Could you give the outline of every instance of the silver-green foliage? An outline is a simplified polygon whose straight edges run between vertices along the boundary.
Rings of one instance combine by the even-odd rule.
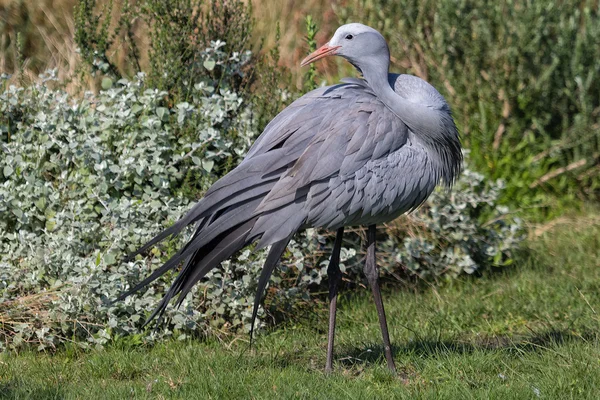
[[[166,242],[132,262],[120,262],[120,258],[178,219],[194,202],[182,189],[190,175],[202,182],[198,186],[204,189],[231,165],[237,164],[257,134],[250,109],[235,92],[208,80],[195,84],[192,103],[165,105],[163,92],[145,88],[143,74],[131,81],[103,82],[104,90],[75,99],[59,90],[51,89],[52,73],[36,84],[27,88],[7,87],[0,93],[0,262],[0,349],[18,348],[33,343],[42,349],[73,341],[83,346],[101,346],[116,335],[149,342],[174,335],[179,338],[231,330],[248,330],[258,275],[264,261],[264,253],[246,250],[214,272],[185,299],[180,309],[168,308],[165,325],[156,331],[141,328],[143,323],[167,289],[173,277],[172,273],[152,284],[149,289],[115,304],[109,303],[123,291],[146,276],[186,241],[186,234]],[[518,224],[498,218],[507,213],[495,205],[500,185],[486,185],[482,177],[467,170],[452,193],[439,192],[415,216],[422,221],[424,236],[405,238],[402,246],[392,234],[380,247],[388,274],[404,266],[422,276],[453,276],[485,266],[510,262],[517,239]],[[310,229],[292,242],[272,280],[271,305],[291,304],[292,300],[311,298],[309,289],[326,287],[327,256],[331,237]],[[220,42],[216,42],[203,54],[205,69],[219,64],[232,71],[239,70],[249,55],[223,55]],[[342,253],[343,269],[351,280],[360,279],[360,247],[350,239]],[[482,226],[482,214],[496,221]],[[265,324],[265,312],[261,311],[261,324]]]
[[[144,87],[144,77],[140,75],[132,81],[104,82],[105,89],[97,95],[89,93],[82,99],[72,99],[63,92],[49,88],[51,73],[39,83],[27,88],[8,87],[0,96],[1,112],[12,119],[3,125],[2,157],[0,161],[0,298],[3,304],[4,332],[10,335],[9,346],[17,346],[24,342],[38,341],[41,347],[72,339],[102,343],[110,332],[121,334],[138,333],[146,313],[155,306],[165,288],[164,282],[157,284],[143,296],[110,306],[106,300],[115,298],[128,282],[137,281],[163,260],[173,246],[181,244],[181,240],[156,250],[144,259],[120,264],[119,259],[176,219],[188,208],[189,200],[178,193],[186,176],[195,169],[207,185],[215,178],[211,174],[214,166],[245,152],[255,135],[248,110],[243,109],[241,99],[237,94],[222,88],[216,93],[216,84],[201,82],[195,85],[193,102],[178,104],[170,108],[163,103],[164,93]],[[197,303],[186,302],[179,311],[171,311],[172,328],[193,327],[194,322],[204,318]],[[233,63],[230,56],[220,52],[221,43],[217,42],[205,53],[205,68],[213,68],[216,63],[226,64],[228,68],[241,67],[249,55],[240,55]],[[189,119],[194,125],[194,135],[178,135],[184,128]],[[208,290],[205,308],[218,310]],[[222,130],[236,134],[221,135]]]
[[[405,235],[399,251],[395,252],[394,260],[422,278],[440,277],[453,278],[462,273],[470,274],[487,266],[507,266],[514,262],[515,251],[524,237],[520,219],[511,215],[508,208],[495,204],[504,186],[502,181],[488,182],[483,175],[467,169],[462,174],[452,191],[438,190],[433,193],[428,202],[418,211],[411,216],[412,223],[419,227],[419,236]],[[395,243],[397,239],[392,235],[389,240]]]

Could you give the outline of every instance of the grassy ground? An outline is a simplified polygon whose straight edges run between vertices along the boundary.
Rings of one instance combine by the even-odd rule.
[[[583,223],[554,228],[529,244],[530,250],[521,266],[477,279],[464,278],[441,287],[415,292],[389,289],[385,297],[395,355],[400,373],[397,377],[388,373],[381,354],[380,335],[375,310],[367,293],[347,294],[341,301],[336,349],[336,371],[330,378],[323,373],[326,342],[326,313],[319,312],[309,319],[260,336],[255,351],[249,351],[245,336],[229,342],[172,342],[150,348],[114,345],[103,351],[64,350],[54,355],[29,353],[0,355],[0,397],[29,399],[36,398],[334,398],[596,398],[600,390],[600,263],[600,226]]]

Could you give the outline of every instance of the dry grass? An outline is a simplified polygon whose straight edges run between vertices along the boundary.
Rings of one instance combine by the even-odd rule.
[[[300,62],[307,54],[307,47],[304,39],[306,34],[304,18],[308,15],[312,15],[319,29],[316,39],[318,44],[323,44],[331,37],[338,25],[338,20],[331,2],[326,2],[318,0],[309,0],[302,2],[291,0],[284,0],[277,2],[270,0],[253,0],[253,13],[256,20],[256,26],[254,32],[254,40],[258,42],[264,38],[265,48],[272,48],[275,44],[275,30],[278,22],[281,30],[280,45],[281,57],[280,64],[289,68],[297,86],[301,86],[303,72],[300,68]],[[317,64],[320,78],[330,80],[337,75],[337,61],[332,59],[326,59]]]
[[[84,78],[79,72],[80,60],[74,38],[75,33],[74,12],[77,0],[0,0],[0,73],[13,74],[12,81],[26,84],[36,79],[39,74],[50,69],[56,70],[58,79],[65,84],[65,89],[70,93],[97,88],[98,82],[88,76]],[[123,43],[118,40],[111,56],[120,67],[125,61],[122,49]],[[141,26],[136,35],[139,39],[139,44],[143,51],[148,48],[145,39],[145,29]],[[114,2],[112,18],[115,23],[122,3],[118,0]],[[19,57],[19,50],[17,44],[17,36],[20,32],[22,42],[20,50],[22,61],[21,69],[16,61]],[[101,9],[108,1],[98,0],[98,8]],[[142,54],[143,62],[148,59]]]
[[[49,69],[56,69],[60,81],[66,83],[68,92],[73,93],[80,89],[95,89],[98,83],[87,77],[83,82],[78,72],[79,58],[74,40],[75,27],[73,13],[78,0],[0,0],[0,73],[14,74],[13,80],[27,83],[37,78],[40,73]],[[252,40],[256,49],[262,41],[264,49],[270,49],[275,45],[276,39],[275,31],[278,22],[281,30],[280,45],[281,58],[279,63],[290,69],[296,85],[300,86],[303,72],[299,65],[300,61],[306,54],[304,17],[312,13],[320,28],[317,38],[317,43],[324,43],[336,28],[338,23],[334,8],[330,3],[314,0],[303,2],[288,0],[277,2],[270,0],[251,0],[253,5],[253,13],[256,23]],[[141,51],[141,66],[147,65],[147,28],[137,23],[135,35]],[[318,65],[320,76],[330,81],[337,75],[338,63],[334,60],[329,60]],[[125,70],[125,60],[122,41],[117,41],[110,58],[117,60],[116,64]],[[16,43],[18,31],[22,37],[22,73],[20,77],[15,64],[18,54]],[[112,17],[115,21],[121,6],[121,1],[116,0]],[[99,9],[104,6],[106,0],[98,0]]]
[[[19,297],[11,301],[4,301],[0,303],[0,338],[4,339],[5,345],[9,345],[9,343],[18,332],[19,326],[29,326],[34,325],[41,328],[51,317],[47,305],[58,299],[58,295],[56,291],[46,291],[44,292],[26,295]],[[31,342],[35,345],[41,344],[41,341]]]
[[[18,55],[17,44],[17,34],[21,33],[23,63],[22,70],[26,79],[33,79],[41,72],[46,69],[56,68],[59,72],[61,78],[67,79],[74,74],[77,61],[77,56],[73,40],[74,28],[72,12],[76,0],[62,0],[56,1],[46,0],[34,1],[0,0],[0,43],[2,50],[0,54],[0,71],[4,73],[14,73],[19,67],[14,65]]]
[[[568,229],[573,232],[580,232],[593,227],[600,227],[600,215],[596,214],[593,211],[588,214],[581,216],[562,216],[543,223],[531,225],[528,230],[530,238],[533,239],[540,237],[546,234],[551,234],[558,229]]]

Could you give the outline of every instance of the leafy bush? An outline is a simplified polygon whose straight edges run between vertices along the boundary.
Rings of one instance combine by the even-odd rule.
[[[166,91],[165,102],[172,104],[190,101],[196,83],[208,79],[215,84],[215,90],[223,87],[234,91],[243,98],[253,103],[252,115],[261,130],[289,101],[286,84],[291,80],[288,70],[278,65],[279,57],[279,30],[277,26],[275,47],[262,54],[262,43],[256,51],[250,53],[253,24],[251,3],[238,0],[177,0],[166,2],[162,0],[144,0],[136,2],[125,1],[119,11],[113,10],[112,0],[98,8],[98,0],[79,0],[75,15],[75,39],[83,60],[94,76],[103,77],[102,84],[108,79],[113,81],[142,72],[147,73],[146,87]],[[203,52],[215,38],[222,46],[221,51],[231,57],[217,64],[203,58]],[[241,69],[228,68],[229,63],[248,56]],[[147,63],[140,54],[142,46],[147,46]],[[139,41],[139,31],[144,32],[144,41]],[[273,92],[286,95],[273,97]]]
[[[41,81],[27,88],[8,87],[4,75],[0,97],[0,236],[0,332],[3,350],[35,343],[40,350],[72,341],[82,346],[99,346],[116,337],[149,342],[166,337],[215,334],[228,331],[248,330],[257,279],[266,255],[246,249],[211,273],[185,300],[179,310],[168,308],[165,328],[155,331],[142,328],[142,323],[165,293],[174,274],[154,282],[148,290],[114,305],[109,302],[165,261],[184,241],[186,235],[170,240],[135,261],[120,264],[120,258],[178,219],[215,179],[237,165],[266,122],[293,96],[277,86],[288,75],[278,66],[278,47],[258,58],[245,49],[246,34],[227,43],[220,41],[206,42],[207,36],[187,47],[189,35],[200,32],[228,36],[250,31],[249,17],[240,2],[213,1],[210,14],[202,14],[197,1],[179,0],[170,9],[155,0],[138,2],[135,9],[126,1],[116,31],[108,24],[109,6],[100,17],[95,15],[95,0],[79,1],[78,40],[83,58],[102,76],[102,91],[74,98],[55,88],[53,73],[43,76]],[[438,191],[422,209],[391,224],[378,236],[383,272],[388,278],[409,274],[428,280],[445,279],[489,267],[511,264],[520,236],[520,221],[511,217],[507,209],[496,204],[503,187],[500,182],[487,183],[483,176],[466,170],[453,192]],[[294,304],[307,302],[326,289],[326,273],[332,235],[309,228],[290,243],[268,293],[268,308],[259,315],[261,325],[282,315],[289,316]],[[137,57],[130,23],[133,12],[146,19],[154,45],[148,75],[140,72],[139,62],[132,63],[137,74],[132,80],[123,79],[108,55],[120,28],[129,37],[133,60]],[[341,265],[348,282],[362,282],[361,234],[348,233],[342,250]],[[314,48],[315,24],[307,18],[308,38]],[[257,76],[265,83],[260,90],[251,85]],[[307,85],[314,85],[314,69]]]
[[[546,206],[545,213],[550,216],[561,210],[550,208],[548,193],[560,196],[563,202],[573,198],[598,199],[600,183],[600,84],[600,11],[596,6],[578,1],[544,2],[517,2],[478,0],[453,1],[411,0],[388,2],[381,0],[357,0],[344,3],[337,11],[342,22],[358,20],[379,29],[388,39],[396,65],[428,80],[443,92],[451,104],[475,167],[493,179],[503,178],[507,186],[501,201],[522,208]]]
[[[11,300],[46,291],[57,293],[52,305],[44,304],[44,316],[58,325],[61,332],[79,331],[107,317],[108,306],[102,306],[104,300],[114,297],[123,287],[117,283],[124,273],[134,280],[159,261],[169,248],[158,250],[147,261],[117,266],[117,258],[141,244],[151,234],[180,216],[189,201],[182,188],[191,174],[201,177],[201,187],[205,189],[216,177],[215,172],[239,160],[239,156],[247,150],[255,134],[247,110],[242,109],[239,95],[202,82],[196,84],[192,103],[181,103],[169,109],[161,105],[165,93],[157,90],[144,89],[144,76],[130,82],[123,80],[96,96],[89,93],[81,100],[70,99],[66,94],[49,88],[46,81],[28,88],[8,87],[0,98],[2,158],[0,162],[0,239],[2,294],[5,306],[15,304]],[[17,309],[17,320],[11,319],[12,312],[3,312],[5,325],[12,320],[15,344],[34,331],[26,331],[36,323],[26,320]],[[230,57],[219,50],[220,43],[213,43],[213,49],[204,52],[204,59],[216,64],[231,63]],[[193,125],[196,136],[177,136],[178,126]],[[133,326],[142,315],[144,302],[134,305],[139,315],[128,322]],[[44,335],[42,342],[58,340]],[[122,321],[125,332],[130,332],[126,322]]]
[[[185,190],[190,174],[201,178],[197,190],[206,189],[215,178],[240,160],[258,132],[249,104],[242,102],[237,93],[220,88],[208,79],[195,85],[190,103],[163,105],[164,91],[146,89],[143,74],[131,81],[120,80],[104,91],[77,99],[48,86],[53,77],[49,74],[39,83],[27,88],[5,87],[0,96],[0,144],[3,156],[0,160],[0,300],[2,348],[18,348],[34,342],[41,349],[73,341],[83,346],[100,345],[119,335],[138,341],[150,341],[174,335],[181,338],[191,335],[216,334],[229,330],[248,329],[257,278],[265,258],[263,251],[253,255],[248,248],[213,272],[188,296],[179,310],[168,308],[166,326],[158,331],[144,330],[140,326],[167,289],[173,274],[157,281],[147,291],[113,305],[108,303],[128,286],[146,276],[183,243],[185,235],[155,248],[145,257],[129,263],[119,263],[119,259],[178,218],[190,205],[191,194]],[[380,249],[386,270],[391,276],[408,268],[424,278],[449,276],[511,261],[511,250],[516,246],[517,224],[499,217],[507,212],[494,204],[501,186],[487,186],[479,175],[467,172],[459,183],[459,192],[438,192],[415,216],[417,225],[427,225],[425,239],[410,236],[403,240],[382,237]],[[311,298],[310,288],[323,293],[331,237],[310,229],[291,243],[269,289],[269,314],[285,313],[298,300]],[[362,280],[359,237],[349,235],[342,253],[342,266],[351,282]],[[215,42],[202,56],[218,65],[232,61],[220,49],[221,45]],[[196,135],[177,135],[181,128],[193,128]],[[262,310],[260,317],[263,325],[267,316]],[[490,223],[482,225],[477,221],[491,219]]]
[[[402,226],[402,220],[396,221],[395,226],[391,231],[386,247],[400,249],[393,252],[393,258],[382,265],[391,266],[399,264],[412,273],[424,279],[442,277],[446,279],[455,277],[462,273],[471,274],[486,267],[500,267],[512,264],[515,259],[515,251],[524,237],[520,219],[510,215],[508,207],[496,204],[504,188],[503,181],[489,182],[482,174],[466,169],[451,191],[445,190],[436,190],[425,205],[411,216]]]
[[[208,61],[202,61],[202,52],[209,46],[212,39],[219,38],[223,44],[222,51],[235,58],[248,50],[251,31],[251,7],[240,1],[213,0],[208,2],[200,0],[176,0],[168,2],[157,0],[145,0],[137,2],[125,1],[118,11],[113,10],[113,2],[105,2],[100,9],[97,0],[79,0],[75,14],[75,39],[84,62],[90,66],[92,72],[118,79],[129,73],[147,72],[147,82],[151,87],[166,91],[177,101],[187,101],[193,90],[193,85],[199,77],[208,76],[216,81],[225,80],[228,86],[237,90],[243,79],[243,73],[230,74]],[[140,53],[140,42],[135,33],[143,29],[147,31],[145,36],[149,46],[147,66],[142,60]],[[114,54],[119,44],[123,47],[125,62],[120,62]],[[113,25],[111,18],[118,20]]]

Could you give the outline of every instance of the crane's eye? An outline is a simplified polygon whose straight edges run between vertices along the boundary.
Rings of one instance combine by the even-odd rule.
[[[345,39],[350,40],[354,39],[353,38],[353,35],[351,34],[349,34],[345,36]]]

